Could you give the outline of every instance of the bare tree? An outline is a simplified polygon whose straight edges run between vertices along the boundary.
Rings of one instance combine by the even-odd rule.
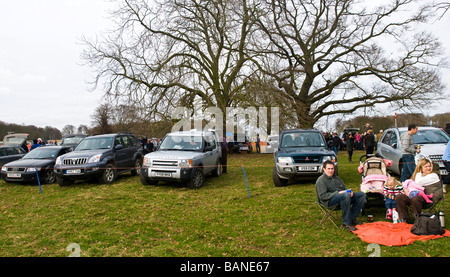
[[[114,108],[109,104],[102,104],[98,107],[97,107],[93,115],[91,116],[93,121],[92,123],[93,125],[92,132],[101,134],[114,132],[113,131],[112,124],[112,119],[114,112]]]
[[[99,41],[83,40],[87,46],[82,58],[98,72],[94,87],[103,82],[108,96],[125,99],[127,104],[144,107],[147,118],[161,119],[167,116],[173,108],[178,106],[191,107],[196,99],[207,106],[216,106],[223,110],[242,95],[242,88],[247,79],[252,73],[251,68],[247,65],[250,59],[246,54],[247,45],[254,25],[253,7],[249,6],[248,0],[234,0],[228,1],[216,0],[206,1],[202,0],[130,1],[125,0],[121,6],[113,15],[117,22],[118,28],[108,36]]]
[[[258,21],[263,37],[258,45],[258,51],[265,54],[257,56],[261,71],[278,83],[278,93],[295,111],[299,127],[311,127],[321,118],[336,114],[351,113],[359,109],[375,107],[379,104],[389,103],[398,108],[427,106],[437,99],[445,97],[439,74],[439,67],[443,65],[442,54],[438,40],[427,32],[414,32],[415,27],[424,22],[430,17],[430,5],[420,7],[411,0],[384,1],[378,6],[371,1],[337,0],[266,0],[262,2],[264,9]]]
[[[62,130],[62,134],[64,135],[67,135],[75,133],[75,126],[69,124],[69,125],[64,126]]]

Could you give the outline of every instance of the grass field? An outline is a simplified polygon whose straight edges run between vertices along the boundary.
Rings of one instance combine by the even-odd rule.
[[[60,187],[56,184],[44,185],[41,194],[37,185],[22,185],[0,181],[0,257],[67,257],[72,253],[66,249],[72,243],[76,243],[82,257],[366,257],[370,254],[367,250],[368,245],[351,232],[335,228],[329,221],[320,226],[321,214],[314,202],[316,198],[313,181],[298,183],[283,187],[275,187],[272,182],[273,159],[271,154],[240,154],[229,157],[229,172],[218,177],[208,177],[204,187],[194,190],[174,184],[161,184],[157,186],[143,186],[137,178],[129,174],[123,175],[112,185],[103,185],[91,182],[77,182],[74,186]],[[381,257],[426,257],[431,256],[450,257],[450,237],[423,242],[418,241],[408,246],[396,247],[381,246]],[[354,163],[348,164],[345,151],[339,152],[339,174],[350,189],[358,190],[361,179],[357,169],[362,152],[354,153]],[[381,208],[369,212],[378,220],[384,220],[385,209]],[[249,188],[249,198],[242,167],[244,166]],[[444,209],[449,224],[450,211],[445,205]],[[367,222],[365,216],[360,216],[360,221]]]

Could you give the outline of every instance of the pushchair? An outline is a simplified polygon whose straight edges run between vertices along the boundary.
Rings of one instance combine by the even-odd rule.
[[[386,160],[383,159],[374,155],[369,154],[361,156],[360,161],[360,165],[358,169],[362,176],[362,182],[360,186],[360,190],[366,194],[366,202],[362,210],[362,213],[365,214],[365,209],[373,207],[379,207],[384,206],[384,196],[383,191],[384,185],[387,180],[389,176],[387,168],[392,161]]]

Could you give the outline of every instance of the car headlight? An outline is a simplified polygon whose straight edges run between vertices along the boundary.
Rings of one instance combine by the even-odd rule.
[[[25,171],[30,172],[34,172],[39,171],[42,169],[38,167],[39,168],[35,168],[33,167],[31,168],[27,168],[27,170]]]
[[[1,171],[3,172],[7,172],[7,168],[5,167],[1,167]]]
[[[91,157],[90,158],[88,162],[89,163],[99,162],[101,158],[102,154],[98,154],[96,155],[95,155]]]
[[[180,167],[185,167],[192,168],[193,166],[193,160],[191,159],[183,159],[185,160],[181,160],[179,164]]]
[[[335,156],[331,155],[329,156],[323,156],[323,160],[322,162],[328,161],[332,161],[334,164],[337,160],[337,158]]]
[[[56,162],[55,160],[55,165],[61,165],[62,164],[61,159],[61,157],[57,157]]]
[[[293,161],[291,157],[278,157],[278,163],[284,163],[282,164],[286,163],[288,164],[293,163]]]
[[[151,167],[151,159],[147,158],[144,157],[143,162],[143,166],[147,167]]]

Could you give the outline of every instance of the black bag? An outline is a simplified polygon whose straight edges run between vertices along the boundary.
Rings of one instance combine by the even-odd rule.
[[[418,235],[441,235],[445,233],[443,229],[440,224],[439,217],[438,215],[433,214],[430,212],[424,212],[419,215],[415,220],[414,224],[411,229],[411,233]]]

